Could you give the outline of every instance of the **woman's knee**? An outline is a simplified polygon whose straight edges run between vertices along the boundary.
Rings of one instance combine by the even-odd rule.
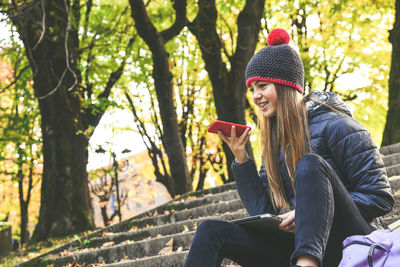
[[[309,181],[313,181],[316,179],[321,179],[322,177],[320,176],[326,176],[320,174],[325,173],[329,173],[331,172],[327,169],[330,168],[329,164],[320,156],[316,154],[309,153],[309,154],[304,155],[299,161],[296,167],[295,178],[295,182],[296,184],[300,182]]]
[[[224,223],[226,223],[226,222],[218,220],[205,220],[199,224],[197,228],[196,233],[197,236],[218,238],[217,237],[217,236],[222,234],[225,230]]]
[[[297,165],[297,167],[303,167],[305,166],[310,167],[318,165],[324,162],[325,161],[320,155],[312,153],[307,153],[309,154],[305,154],[299,161]]]
[[[301,174],[303,173],[312,174],[318,172],[325,163],[325,161],[320,155],[310,153],[305,155],[301,158],[297,164],[296,169],[296,175],[297,173]]]

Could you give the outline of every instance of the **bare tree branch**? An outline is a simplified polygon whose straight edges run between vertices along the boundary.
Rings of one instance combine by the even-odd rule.
[[[166,43],[180,33],[183,28],[187,23],[186,14],[186,0],[175,0],[173,4],[173,7],[175,11],[175,16],[176,16],[174,24],[168,29],[165,30],[160,33],[164,41],[164,43]]]
[[[29,69],[29,65],[25,66],[24,66],[14,78],[14,81],[12,82],[4,88],[0,90],[0,93],[3,93],[5,91],[13,85],[17,83],[20,77],[25,71]]]

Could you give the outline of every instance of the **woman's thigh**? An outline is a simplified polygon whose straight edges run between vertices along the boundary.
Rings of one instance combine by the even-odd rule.
[[[263,233],[250,231],[236,224],[224,221],[212,220],[207,220],[200,224],[195,235],[188,257],[187,266],[218,266],[224,258],[228,258],[243,266],[289,266],[289,259],[293,249],[294,237],[290,235],[284,236],[279,236],[272,233]]]

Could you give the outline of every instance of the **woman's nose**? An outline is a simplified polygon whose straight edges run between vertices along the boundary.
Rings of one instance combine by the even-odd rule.
[[[253,99],[257,99],[260,98],[261,94],[260,94],[259,90],[254,90],[253,93]]]

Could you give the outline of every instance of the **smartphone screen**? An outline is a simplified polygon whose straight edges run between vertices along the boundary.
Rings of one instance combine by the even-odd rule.
[[[231,127],[234,126],[236,127],[236,137],[238,137],[242,135],[244,131],[248,128],[250,128],[249,126],[232,123],[218,120],[217,120],[213,122],[208,129],[208,132],[218,134],[218,131],[220,131],[226,136],[230,137],[231,133]]]

